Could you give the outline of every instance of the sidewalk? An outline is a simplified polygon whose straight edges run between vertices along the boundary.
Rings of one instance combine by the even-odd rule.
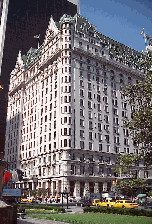
[[[68,223],[61,222],[59,221],[55,221],[43,219],[39,219],[28,217],[25,219],[17,219],[17,224],[70,224]]]

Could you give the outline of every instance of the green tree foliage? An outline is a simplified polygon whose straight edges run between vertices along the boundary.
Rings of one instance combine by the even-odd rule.
[[[130,136],[131,134],[133,140],[134,146],[138,148],[140,153],[137,155],[135,155],[135,160],[144,160],[146,166],[150,166],[152,162],[152,109],[152,73],[149,71],[146,76],[145,80],[143,81],[139,81],[137,85],[129,85],[124,91],[124,95],[126,95],[129,103],[133,108],[132,119],[130,120],[125,120],[125,125],[130,131]]]
[[[144,51],[145,59],[142,63],[146,65],[146,69],[147,71],[145,75],[143,80],[134,85],[132,84],[123,88],[121,92],[126,98],[128,103],[131,107],[132,113],[131,119],[124,119],[124,126],[128,128],[130,132],[131,137],[132,137],[135,148],[138,149],[138,153],[134,154],[130,154],[121,156],[118,160],[118,166],[114,169],[120,175],[124,173],[130,179],[120,181],[116,186],[116,190],[121,192],[125,194],[133,194],[134,190],[141,188],[143,192],[146,189],[147,185],[145,182],[145,180],[137,179],[137,167],[138,163],[143,161],[146,168],[151,168],[152,162],[152,73],[150,68],[152,63],[151,52],[149,51]]]

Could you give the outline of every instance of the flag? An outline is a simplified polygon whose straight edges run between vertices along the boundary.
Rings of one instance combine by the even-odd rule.
[[[144,28],[140,33],[141,35],[144,34]]]
[[[39,39],[40,37],[40,33],[39,35],[36,35],[33,37]]]
[[[13,182],[17,182],[18,180],[18,175],[16,170],[13,170],[12,179]]]
[[[147,39],[147,34],[144,34],[145,43],[146,45]]]
[[[5,172],[3,178],[3,183],[5,183],[6,184],[10,179],[12,175],[10,172],[6,171]]]

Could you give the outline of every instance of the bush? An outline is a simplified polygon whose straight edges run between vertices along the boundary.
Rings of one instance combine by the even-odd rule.
[[[142,210],[134,209],[125,209],[119,208],[103,207],[85,207],[84,209],[83,207],[84,213],[92,212],[97,213],[106,213],[110,214],[110,213],[114,214],[127,215],[142,216],[152,217],[152,211],[141,209]]]
[[[17,204],[18,207],[22,206],[20,207],[31,209],[29,208],[34,209],[41,209],[50,210],[54,210],[59,212],[63,212],[61,213],[65,212],[65,209],[61,207],[51,206],[41,205],[37,205],[23,204]]]

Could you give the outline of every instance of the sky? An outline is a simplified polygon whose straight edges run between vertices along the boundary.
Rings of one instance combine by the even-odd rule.
[[[98,31],[105,35],[138,51],[141,51],[145,49],[145,42],[142,35],[140,33],[144,27],[146,35],[147,34],[152,37],[152,0],[80,0],[80,14],[88,19],[89,22],[96,26]]]

